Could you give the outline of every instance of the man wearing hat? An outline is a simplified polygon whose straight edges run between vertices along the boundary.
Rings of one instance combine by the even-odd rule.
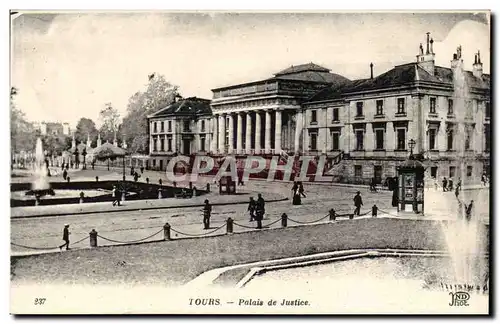
[[[354,213],[355,217],[357,214],[359,217],[360,213],[360,209],[363,204],[362,199],[360,195],[360,191],[357,191],[357,192],[353,200],[354,200],[354,204],[356,208],[355,209]]]
[[[60,249],[61,251],[63,247],[66,246],[66,250],[69,250],[69,234],[70,236],[69,228],[69,224],[65,224],[64,227],[65,225],[63,232],[63,241],[65,241],[65,243],[59,247]]]

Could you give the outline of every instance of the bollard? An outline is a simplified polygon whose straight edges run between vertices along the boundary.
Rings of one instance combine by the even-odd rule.
[[[189,189],[192,189],[193,188],[193,184],[190,180],[189,185]]]
[[[92,248],[97,247],[97,235],[98,233],[94,230],[96,229],[91,229],[93,230],[89,233],[90,241],[90,247]]]
[[[176,181],[173,181],[173,186],[176,187],[177,187],[177,185]]]
[[[40,204],[41,200],[39,196],[36,196],[35,199],[35,206],[38,206]]]
[[[210,185],[208,182],[206,185],[206,191],[209,192],[210,192]]]
[[[99,177],[97,176],[95,178],[97,183],[98,181],[99,183]]]
[[[162,190],[160,189],[158,189],[158,199],[162,199]]]
[[[335,221],[336,219],[336,213],[334,209],[333,208],[329,210],[329,220],[331,221]]]
[[[226,222],[227,224],[226,229],[227,227],[227,234],[232,234],[233,232],[233,220],[229,217]]]
[[[354,218],[354,214],[349,214],[349,219],[353,219]]]
[[[378,207],[375,205],[373,205],[372,210],[372,217],[377,217]]]
[[[70,183],[70,177],[68,175],[67,179],[67,183]]]
[[[149,178],[147,176],[146,181],[148,185],[149,183]]]
[[[196,197],[197,195],[197,191],[196,187],[193,187],[192,191],[193,197]]]
[[[126,181],[126,177],[127,176],[123,175],[123,181]]]
[[[79,202],[81,205],[84,201],[84,192],[82,191],[79,196],[80,196]]]
[[[169,223],[166,223],[163,228],[164,230],[164,240],[171,240],[171,237],[170,233],[171,225],[170,227]]]
[[[159,179],[159,185],[162,186],[162,179]]]
[[[287,227],[287,219],[288,217],[286,213],[283,213],[281,217],[281,223],[282,227]]]

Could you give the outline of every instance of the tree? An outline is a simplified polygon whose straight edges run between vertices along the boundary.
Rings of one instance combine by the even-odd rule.
[[[120,115],[118,111],[113,107],[111,103],[106,103],[105,108],[100,111],[100,118],[102,125],[99,131],[101,135],[101,137],[104,141],[108,141],[112,143],[115,140],[113,139],[118,137],[118,133],[120,122]]]
[[[10,112],[11,134],[11,147],[12,151],[17,153],[23,151],[32,151],[34,148],[36,137],[36,133],[34,128],[32,124],[26,120],[25,114],[21,110],[16,107],[15,102],[15,98],[19,92],[16,87],[11,87],[10,96]]]
[[[98,131],[95,124],[93,120],[88,118],[81,118],[78,123],[76,127],[75,134],[75,139],[80,143],[86,143],[88,136],[90,136],[90,138],[93,142],[96,138],[98,133]]]
[[[154,73],[148,76],[148,84],[144,92],[137,92],[129,98],[127,109],[127,113],[123,120],[121,132],[124,136],[131,151],[138,153],[148,153],[149,138],[147,120],[147,116],[171,104],[178,94],[178,87],[171,84],[165,80],[165,77],[156,73]]]

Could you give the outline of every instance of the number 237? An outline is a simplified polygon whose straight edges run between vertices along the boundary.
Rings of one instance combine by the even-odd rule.
[[[34,303],[36,305],[44,305],[44,304],[46,300],[46,298],[35,298]]]

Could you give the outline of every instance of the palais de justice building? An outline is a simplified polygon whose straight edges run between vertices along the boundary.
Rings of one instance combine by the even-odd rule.
[[[366,181],[373,177],[380,179],[396,175],[396,165],[409,156],[409,139],[415,140],[414,154],[426,160],[429,176],[458,178],[460,161],[465,161],[466,177],[479,178],[484,170],[489,171],[490,131],[490,76],[483,73],[480,53],[476,54],[471,71],[464,68],[460,46],[451,60],[449,67],[436,66],[432,40],[427,33],[425,48],[421,44],[415,62],[399,65],[381,75],[373,76],[373,65],[370,63],[371,75],[368,79],[350,80],[313,63],[290,67],[267,79],[214,89],[212,101],[196,98],[181,100],[150,117],[150,167],[163,169],[173,154],[210,154],[216,156],[234,155],[238,158],[250,155],[261,155],[268,158],[276,154],[325,156],[329,159],[331,167],[329,172],[335,176],[335,181],[352,182]]]

